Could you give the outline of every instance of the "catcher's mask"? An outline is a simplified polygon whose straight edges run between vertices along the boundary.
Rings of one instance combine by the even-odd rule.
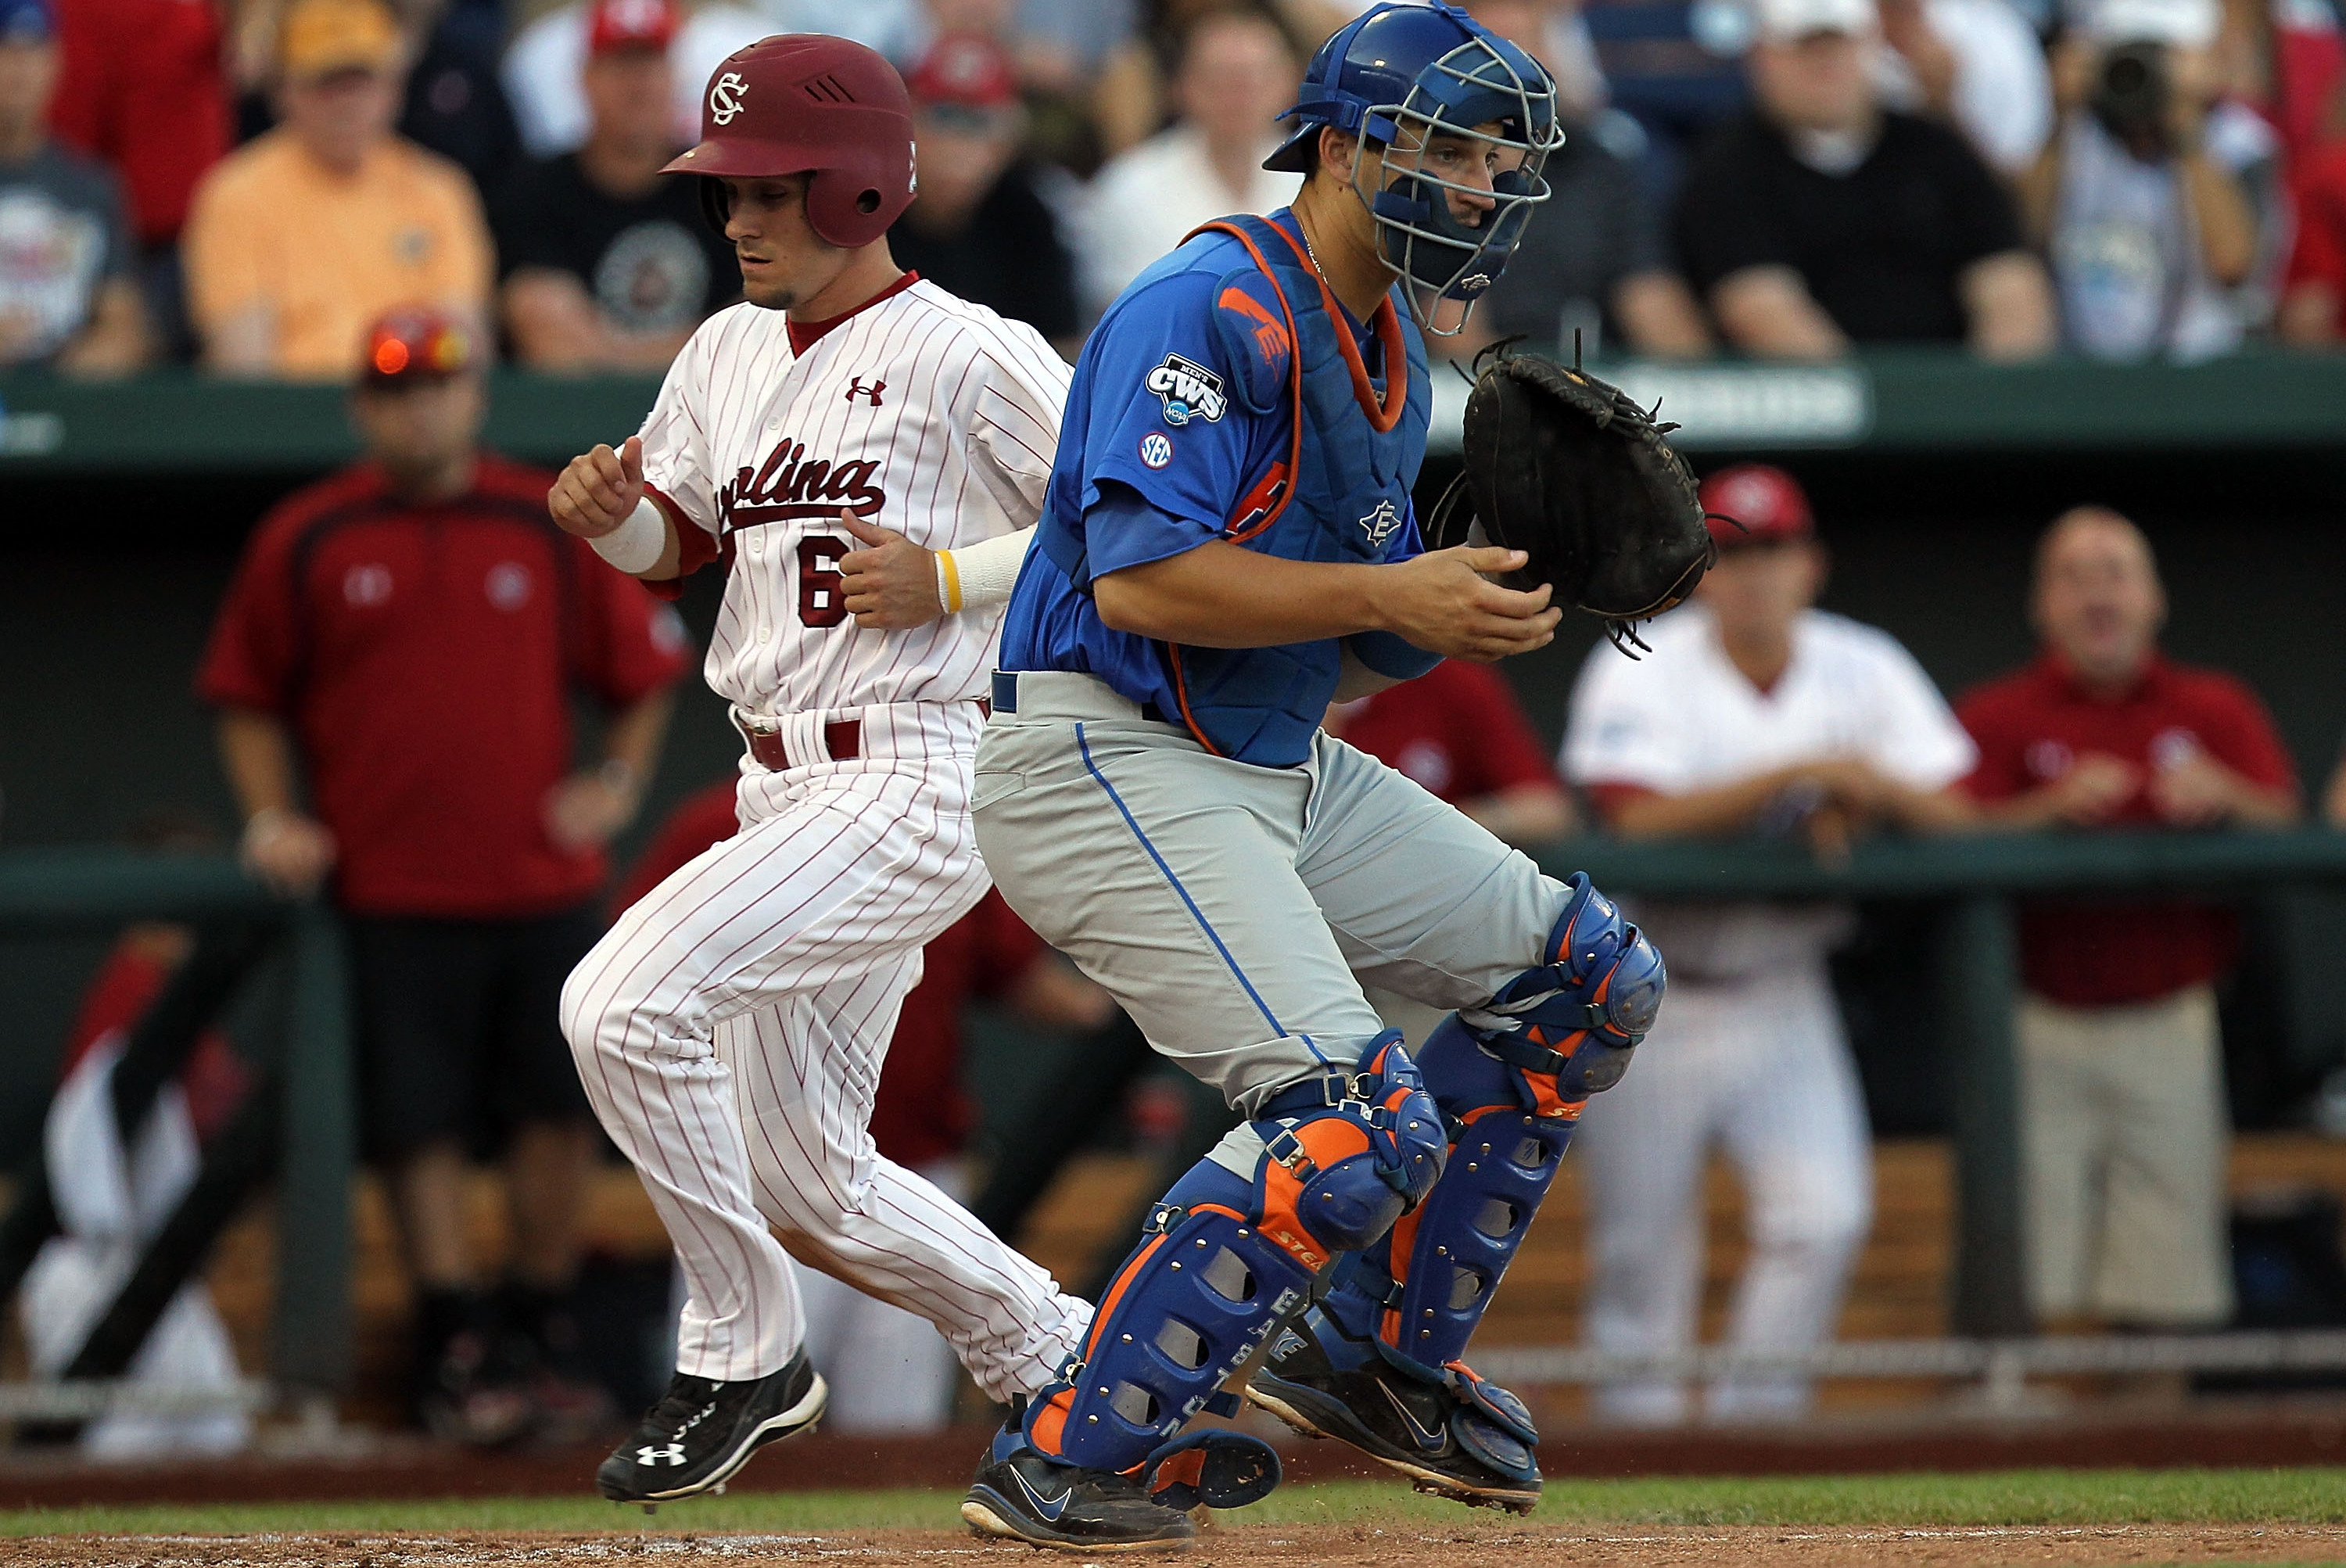
[[[1535,206],[1551,194],[1540,173],[1546,158],[1566,138],[1556,120],[1555,83],[1533,57],[1448,4],[1385,4],[1331,35],[1314,55],[1295,107],[1279,117],[1295,127],[1262,167],[1308,174],[1316,165],[1319,131],[1329,127],[1357,136],[1351,182],[1367,204],[1386,260],[1408,280],[1411,313],[1426,332],[1447,337],[1463,331],[1473,304],[1503,270]],[[1438,172],[1429,165],[1443,137],[1464,137],[1496,165],[1488,187]],[[1454,326],[1435,327],[1431,306],[1443,298],[1466,301]],[[1471,223],[1453,211],[1452,192],[1468,198],[1480,219]],[[1374,157],[1373,195],[1362,186],[1363,168]],[[1496,136],[1475,129],[1496,123]]]

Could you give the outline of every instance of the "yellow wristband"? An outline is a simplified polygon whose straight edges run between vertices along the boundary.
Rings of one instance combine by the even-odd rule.
[[[963,607],[963,596],[960,575],[951,550],[939,550],[936,554],[943,592],[944,608],[948,614],[960,612]]]

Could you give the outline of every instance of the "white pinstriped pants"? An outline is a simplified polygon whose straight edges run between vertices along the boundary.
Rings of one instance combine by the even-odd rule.
[[[1087,1328],[1090,1311],[925,1180],[879,1156],[867,1131],[872,1101],[903,997],[920,976],[920,948],[970,909],[987,886],[968,811],[968,772],[979,716],[974,705],[910,704],[864,711],[862,757],[770,773],[748,764],[739,795],[744,830],[681,868],[623,915],[573,973],[563,994],[563,1024],[601,1123],[636,1166],[673,1240],[688,1294],[678,1333],[678,1370],[727,1381],[767,1375],[785,1364],[804,1339],[803,1313],[787,1253],[933,1321],[975,1380],[995,1400],[1043,1387]],[[815,755],[822,724],[851,714],[793,715],[791,756]]]

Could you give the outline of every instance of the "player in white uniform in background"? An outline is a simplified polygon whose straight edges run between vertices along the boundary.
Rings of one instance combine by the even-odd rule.
[[[688,1291],[670,1390],[597,1475],[605,1496],[647,1503],[718,1486],[760,1445],[813,1424],[827,1396],[805,1353],[803,1314],[786,1254],[933,1320],[979,1385],[998,1400],[1046,1386],[1087,1328],[1090,1312],[929,1183],[877,1155],[866,1126],[883,1052],[926,942],[964,913],[987,888],[969,815],[970,770],[1000,616],[1046,487],[1069,372],[1039,335],[897,270],[883,235],[913,195],[911,124],[903,85],[880,55],[833,36],[771,37],[728,57],[709,84],[702,143],[668,167],[696,175],[741,260],[746,302],[713,316],[678,354],[640,435],[574,460],[549,499],[554,517],[618,566],[658,586],[721,555],[728,583],[706,672],[749,741],[737,802],[743,830],[693,859],[630,908],[569,979],[562,1020],[601,1123],[636,1166],[674,1242]]]
[[[1672,1352],[1694,1343],[1701,1297],[1704,1169],[1715,1145],[1739,1167],[1752,1252],[1734,1301],[1729,1343],[1749,1349],[1806,1349],[1834,1334],[1850,1267],[1871,1226],[1869,1124],[1827,972],[1827,953],[1849,933],[1850,911],[1830,904],[1636,902],[1633,915],[1670,959],[1670,995],[1632,1074],[1586,1108],[1575,1145],[1589,1190],[1594,1269],[1586,1330],[1590,1348],[1625,1353]],[[1792,835],[1831,858],[1872,827],[1945,831],[1968,817],[1951,786],[1973,768],[1972,744],[1918,663],[1887,633],[1812,607],[1826,568],[1805,496],[1781,470],[1748,464],[1716,474],[1701,490],[1705,510],[1744,524],[1711,524],[1721,555],[1690,604],[1642,631],[1653,651],[1634,663],[1602,645],[1587,659],[1574,695],[1561,766],[1617,834],[1640,839]],[[1808,1408],[1807,1380],[1768,1376],[1729,1380],[1708,1390],[1707,1418],[1723,1421],[1791,1419]],[[1596,1410],[1616,1420],[1662,1425],[1688,1418],[1688,1392],[1672,1380],[1639,1380],[1601,1388]]]

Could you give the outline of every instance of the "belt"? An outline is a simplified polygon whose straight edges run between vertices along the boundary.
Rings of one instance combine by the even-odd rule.
[[[772,772],[785,771],[792,768],[810,765],[819,759],[790,757],[780,732],[750,728],[736,721],[747,742],[750,755],[762,767]],[[860,720],[842,720],[824,724],[821,734],[822,746],[829,761],[847,761],[860,757],[862,724]]]
[[[1017,684],[1019,672],[996,670],[991,674],[991,711],[1014,714],[1017,712]],[[1141,718],[1150,722],[1173,723],[1153,700],[1143,700],[1138,705]]]

